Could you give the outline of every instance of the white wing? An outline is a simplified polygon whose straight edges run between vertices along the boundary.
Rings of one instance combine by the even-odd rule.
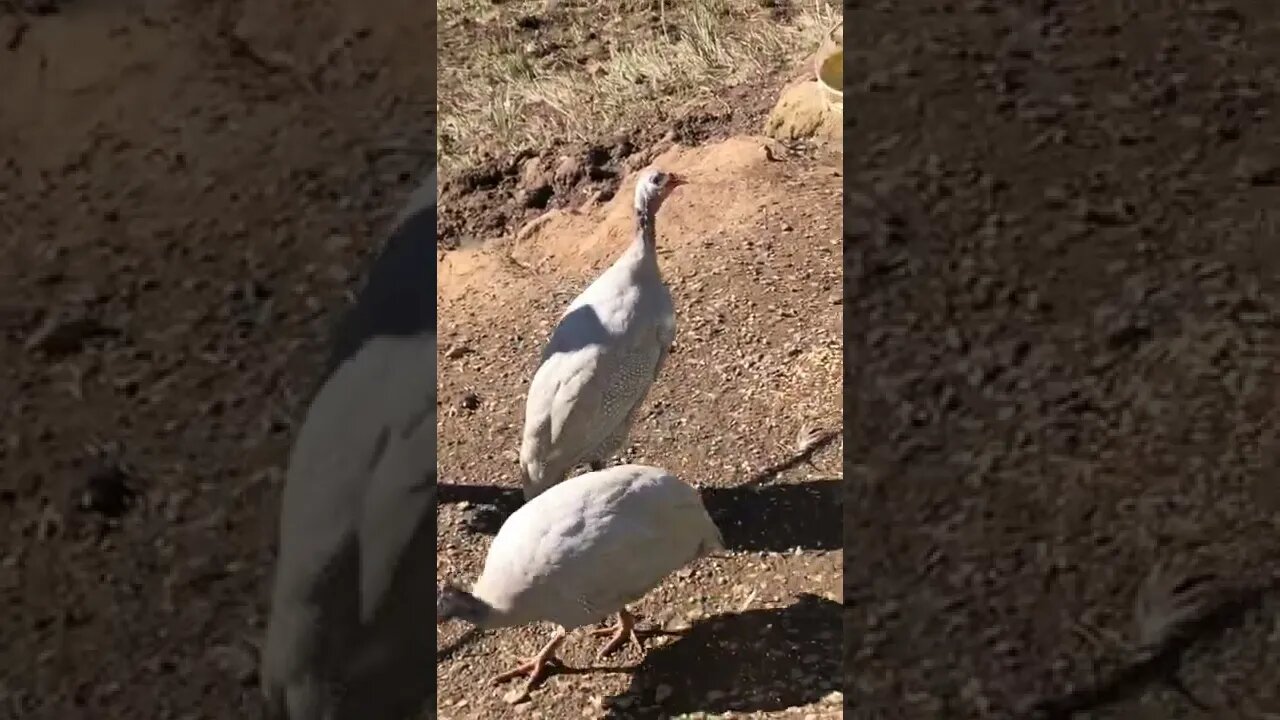
[[[521,613],[520,621],[547,619],[571,627],[598,620],[648,592],[668,575],[720,544],[718,532],[707,516],[696,491],[658,468],[620,466],[572,478],[540,495],[513,514],[494,541],[476,592],[492,594]]]

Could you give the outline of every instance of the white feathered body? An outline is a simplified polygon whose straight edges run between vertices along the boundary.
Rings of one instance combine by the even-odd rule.
[[[695,489],[660,468],[637,465],[621,465],[596,472],[586,473],[559,484],[522,506],[504,524],[491,545],[483,572],[471,592],[497,610],[498,627],[548,620],[570,629],[597,622],[643,596],[671,573],[705,555],[724,548],[721,536]]]
[[[429,690],[403,667],[427,662],[430,633],[418,631],[420,609],[434,594],[434,573],[427,572],[420,556],[433,552],[435,491],[435,334],[428,339],[376,338],[355,358],[341,366],[315,399],[291,456],[280,523],[280,557],[275,577],[261,673],[273,718],[281,720],[349,720],[367,717],[393,717],[391,707],[415,707]]]
[[[657,269],[656,261],[638,241],[569,305],[552,334],[529,389],[520,457],[526,499],[531,499],[564,479],[571,470],[580,464],[607,460],[627,439],[637,411],[661,369],[675,337],[675,313],[672,298]]]

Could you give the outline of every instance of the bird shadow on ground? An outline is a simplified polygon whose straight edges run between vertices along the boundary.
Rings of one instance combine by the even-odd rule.
[[[469,531],[493,536],[509,516],[524,503],[523,492],[518,488],[513,488],[483,485],[466,485],[441,483],[438,487],[438,504],[457,504],[465,502],[470,506],[464,521]]]
[[[757,472],[741,485],[726,488],[706,487],[701,490],[703,501],[729,549],[742,551],[833,550],[843,547],[841,507],[842,479],[826,479],[801,483],[772,483],[779,475],[805,463],[838,437],[838,433],[830,432],[823,435],[800,451]],[[437,501],[441,504],[467,503],[469,508],[464,521],[468,531],[489,535],[495,535],[507,518],[525,502],[520,488],[439,483]]]
[[[749,484],[730,488],[702,488],[702,497],[708,512],[720,530],[729,550],[781,552],[797,548],[805,550],[834,550],[843,547],[841,509],[842,481],[833,479],[808,482],[770,485]],[[493,536],[505,521],[524,502],[521,490],[491,486],[443,484],[438,485],[438,502],[443,504],[467,502],[470,507],[464,521],[469,531]]]
[[[817,595],[803,594],[791,606],[722,614],[697,623],[673,642],[651,649],[633,673],[631,685],[625,692],[604,700],[607,719],[672,717],[687,713],[770,712],[814,703],[840,687],[840,653],[833,651],[842,641],[842,606]]]
[[[476,641],[482,635],[482,631],[474,627],[467,629],[464,633],[444,648],[437,650],[436,657],[437,664],[450,660],[458,652],[465,647]]]
[[[703,488],[702,495],[707,510],[719,529],[728,549],[739,551],[762,551],[781,552],[797,548],[805,550],[835,550],[843,547],[843,529],[841,513],[842,484],[840,480],[831,479],[797,483],[770,485],[749,485],[727,488]]]
[[[826,432],[787,458],[759,470],[743,484],[728,488],[708,487],[702,490],[703,503],[720,530],[727,547],[732,550],[781,552],[798,548],[805,550],[835,550],[843,547],[843,520],[841,514],[842,478],[816,480],[802,483],[772,483],[779,475],[803,464],[811,464],[812,457],[837,439],[839,432]]]
[[[1241,588],[1227,595],[1210,611],[1156,651],[1083,688],[1038,702],[1024,716],[1032,720],[1066,720],[1095,712],[1102,708],[1130,699],[1154,684],[1162,684],[1176,691],[1189,703],[1202,713],[1212,713],[1217,710],[1195,696],[1179,677],[1183,658],[1192,645],[1210,641],[1239,626],[1249,614],[1259,611],[1268,595],[1278,589],[1273,583]]]

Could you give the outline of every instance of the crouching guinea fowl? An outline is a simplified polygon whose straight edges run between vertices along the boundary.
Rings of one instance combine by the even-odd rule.
[[[627,250],[568,306],[551,335],[529,389],[519,458],[525,497],[530,499],[561,481],[581,463],[599,471],[628,437],[637,411],[662,368],[675,337],[674,302],[658,268],[655,217],[664,199],[685,180],[675,174],[649,169],[640,176],[635,190],[635,236]]]
[[[528,674],[525,693],[543,678],[568,630],[598,622],[616,611],[620,623],[608,630],[614,637],[599,651],[602,657],[629,640],[639,646],[633,619],[624,606],[642,597],[669,574],[698,559],[725,547],[696,490],[662,469],[638,465],[622,465],[587,473],[558,484],[521,507],[504,523],[490,546],[483,571],[469,593],[446,583],[437,596],[437,625],[458,618],[486,630],[548,620],[558,626],[552,638],[537,654],[514,669],[493,678],[494,683]]]

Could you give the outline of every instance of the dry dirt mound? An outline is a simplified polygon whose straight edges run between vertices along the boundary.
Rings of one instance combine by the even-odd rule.
[[[841,145],[844,119],[841,106],[833,103],[821,85],[817,81],[805,79],[785,87],[765,124],[765,135],[783,140],[806,138],[812,137],[836,145]]]
[[[439,243],[443,248],[470,247],[501,238],[550,209],[577,208],[585,202],[611,199],[623,177],[649,163],[654,157],[675,144],[693,145],[757,130],[771,106],[774,93],[790,76],[780,74],[749,86],[732,88],[713,102],[696,105],[669,122],[640,126],[628,131],[589,142],[560,142],[551,140],[539,152],[526,152],[485,162],[444,179],[440,188],[441,206],[438,223]]]
[[[685,637],[655,639],[642,663],[632,650],[603,664],[590,661],[593,643],[575,634],[564,650],[568,663],[597,670],[553,677],[532,699],[532,709],[545,717],[659,717],[699,711],[773,717],[798,706],[819,717],[839,717],[834,646],[840,634],[839,440],[820,450],[810,465],[796,458],[796,436],[803,428],[840,431],[841,348],[839,207],[842,173],[828,162],[786,153],[761,138],[737,137],[709,147],[669,149],[654,164],[688,175],[692,182],[670,198],[659,217],[661,263],[678,305],[677,345],[632,437],[625,459],[663,466],[700,487],[733,552],[666,582],[637,608],[648,623],[693,626]],[[479,573],[489,540],[465,523],[469,504],[500,501],[516,492],[515,467],[525,390],[545,338],[559,312],[630,241],[632,175],[609,203],[553,213],[508,241],[442,254],[439,270],[441,370],[439,577],[469,582]],[[439,666],[441,718],[488,718],[510,713],[499,690],[479,689],[484,679],[545,639],[545,627],[498,632],[450,653]],[[459,636],[442,634],[442,647]]]

